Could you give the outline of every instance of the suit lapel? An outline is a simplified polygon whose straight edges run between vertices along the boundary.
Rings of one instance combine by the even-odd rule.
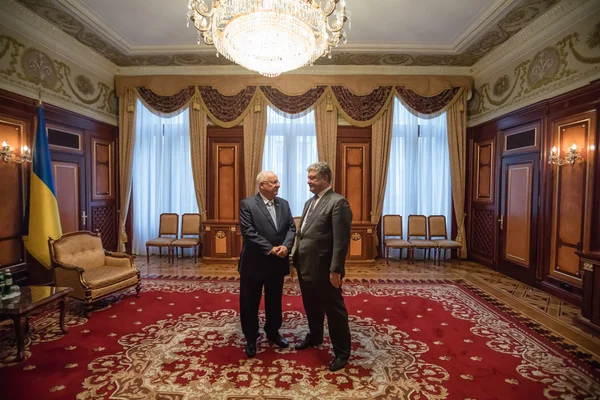
[[[273,229],[276,229],[275,224],[268,210],[267,209],[265,204],[260,194],[257,194],[255,198],[257,205],[261,211],[272,225]]]
[[[304,228],[303,232],[306,232],[309,228],[315,219],[316,217],[326,205],[328,202],[332,191],[330,188],[323,196],[319,201],[310,215],[309,215]]]

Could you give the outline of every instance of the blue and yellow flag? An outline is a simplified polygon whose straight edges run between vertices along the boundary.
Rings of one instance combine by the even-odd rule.
[[[38,120],[33,149],[32,160],[32,169],[30,182],[29,199],[25,222],[23,239],[28,252],[43,265],[48,268],[51,264],[48,243],[48,237],[57,239],[62,233],[53,175],[43,105],[39,104],[37,114]]]

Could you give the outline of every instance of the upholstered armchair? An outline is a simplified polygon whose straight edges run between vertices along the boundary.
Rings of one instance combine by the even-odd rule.
[[[50,238],[48,242],[56,286],[70,287],[74,290],[68,295],[85,303],[85,314],[89,317],[89,311],[94,303],[119,291],[135,287],[138,298],[141,287],[140,272],[136,267],[132,256],[122,253],[107,251],[103,249],[100,234],[87,231],[78,231],[65,234],[55,240]]]

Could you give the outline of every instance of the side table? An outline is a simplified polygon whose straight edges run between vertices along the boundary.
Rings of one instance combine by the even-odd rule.
[[[0,318],[4,317],[11,318],[14,323],[17,342],[17,354],[16,361],[22,361],[24,357],[24,344],[25,338],[28,328],[28,315],[46,304],[59,303],[60,311],[59,323],[61,331],[66,334],[69,331],[65,325],[65,315],[69,300],[68,295],[73,288],[65,287],[37,286],[22,286],[20,296],[13,299],[4,300],[0,302]]]

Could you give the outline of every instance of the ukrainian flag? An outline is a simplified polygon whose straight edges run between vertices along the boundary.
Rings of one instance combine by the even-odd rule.
[[[23,239],[28,252],[43,265],[49,269],[51,263],[48,244],[48,237],[56,239],[61,236],[62,232],[54,182],[43,105],[39,104],[37,114],[38,120],[33,149],[28,208],[27,208]]]

